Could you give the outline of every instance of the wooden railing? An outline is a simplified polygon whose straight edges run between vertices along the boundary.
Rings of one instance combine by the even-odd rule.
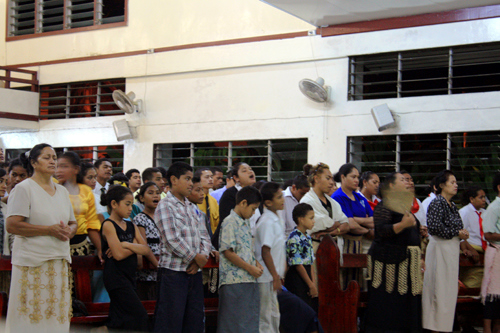
[[[38,72],[29,70],[19,69],[13,69],[9,67],[4,66],[0,66],[0,70],[5,72],[5,76],[0,76],[0,80],[4,80],[4,88],[11,88],[11,82],[20,83],[31,85],[31,92],[39,92]],[[26,74],[31,74],[31,80],[16,77],[12,76],[19,73]]]

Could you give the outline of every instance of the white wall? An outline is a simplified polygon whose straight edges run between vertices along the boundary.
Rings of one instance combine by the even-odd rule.
[[[386,103],[397,116],[398,127],[380,134],[498,130],[500,122],[500,92],[358,101],[347,101],[348,67],[348,56],[352,55],[464,44],[500,41],[500,18],[474,21],[324,38],[320,36],[175,51],[123,58],[44,66],[40,67],[40,79],[42,84],[116,77],[127,77],[127,91],[133,90],[139,98],[144,99],[146,111],[142,114],[126,116],[137,137],[125,142],[125,169],[135,167],[142,169],[152,164],[154,143],[164,143],[258,139],[309,138],[308,159],[313,163],[320,161],[328,163],[335,169],[346,161],[346,135],[379,135],[369,111],[374,106]],[[116,144],[111,122],[122,117],[104,117],[95,119],[41,121],[39,133],[2,133],[2,140],[8,148],[26,148],[43,141],[59,146],[82,146]],[[315,78],[321,75],[332,88],[332,103],[327,106],[310,101],[299,92],[298,83],[303,78]]]

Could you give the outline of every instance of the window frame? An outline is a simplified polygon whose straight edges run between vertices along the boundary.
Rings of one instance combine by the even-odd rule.
[[[5,38],[6,42],[49,36],[65,34],[81,32],[97,30],[128,26],[128,0],[124,0],[124,22],[119,22],[100,24],[95,24],[95,9],[94,12],[94,24],[90,26],[74,28],[69,28],[63,27],[63,29],[59,30],[37,33],[15,36],[10,36],[10,26],[11,22],[10,15],[10,7],[11,1],[7,0],[6,5],[6,23]],[[64,13],[64,22],[66,22],[66,16]],[[36,5],[39,0],[35,0],[35,7]],[[93,1],[97,3],[97,0]]]

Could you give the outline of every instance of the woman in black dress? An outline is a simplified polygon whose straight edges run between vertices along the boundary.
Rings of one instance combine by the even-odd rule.
[[[412,195],[402,174],[394,173],[387,177],[381,186],[382,202],[376,206],[374,212],[375,238],[368,254],[368,274],[369,298],[365,321],[365,332],[421,332],[422,326],[421,294],[422,290],[422,275],[419,222],[410,212]]]

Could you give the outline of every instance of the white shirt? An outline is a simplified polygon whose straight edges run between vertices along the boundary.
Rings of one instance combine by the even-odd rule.
[[[255,252],[256,258],[264,268],[262,276],[257,279],[257,283],[265,283],[272,282],[273,278],[262,258],[262,246],[268,246],[271,250],[271,254],[277,272],[280,277],[284,278],[286,263],[286,251],[284,229],[284,225],[278,215],[265,208],[264,207],[264,212],[258,222],[255,233]]]
[[[427,215],[428,207],[432,201],[436,198],[436,194],[435,194],[431,192],[427,198],[422,202],[422,206],[424,209]]]
[[[300,203],[297,200],[293,195],[291,191],[291,185],[282,193],[285,199],[284,205],[284,209],[277,212],[280,218],[284,223],[285,229],[285,235],[287,239],[289,235],[293,230],[296,226],[296,224],[293,220],[293,215],[292,215],[294,207]]]
[[[100,204],[101,192],[101,190],[103,187],[99,182],[96,182],[96,185],[93,191],[95,199],[95,203],[96,211],[97,214],[102,214],[107,212],[107,207]],[[110,185],[106,182],[104,187],[107,192],[107,189],[108,191]]]
[[[347,216],[343,212],[340,204],[329,196],[325,194],[325,198],[329,201],[332,208],[332,214],[333,218],[330,217],[327,209],[325,209],[320,200],[312,188],[304,196],[300,201],[300,203],[306,203],[311,205],[314,211],[315,215],[315,223],[312,229],[307,231],[309,235],[316,232],[323,231],[327,229],[332,227],[337,221],[341,223],[349,223]]]
[[[419,206],[419,210],[414,214],[415,216],[419,221],[421,225],[426,227],[427,225],[426,209],[423,207],[423,203],[417,198],[415,198]]]
[[[474,206],[470,203],[459,210],[460,215],[463,221],[464,227],[469,233],[469,237],[467,241],[471,244],[482,247],[480,228],[479,221],[479,216],[476,212],[480,212],[484,221],[484,215],[485,209],[476,210]]]

